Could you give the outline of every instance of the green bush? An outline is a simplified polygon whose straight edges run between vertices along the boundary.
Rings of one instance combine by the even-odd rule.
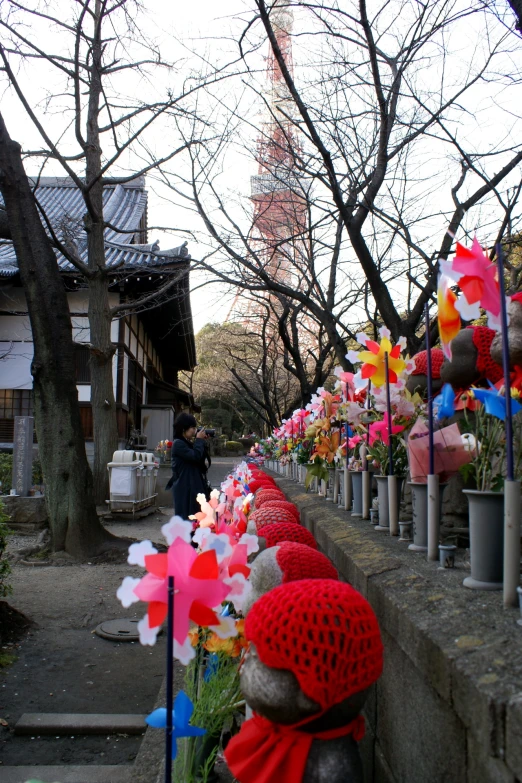
[[[0,499],[0,598],[9,595],[13,590],[6,580],[11,570],[10,565],[5,556],[5,551],[7,544],[7,538],[9,531],[7,524],[9,517],[5,511],[2,501]]]
[[[229,450],[233,450],[235,451],[244,449],[241,443],[237,441],[227,441],[225,445],[226,449]]]
[[[13,453],[0,453],[0,494],[8,495],[12,487]],[[32,481],[34,485],[41,485],[43,482],[43,478],[41,464],[39,459],[35,459],[33,462],[32,473]]]

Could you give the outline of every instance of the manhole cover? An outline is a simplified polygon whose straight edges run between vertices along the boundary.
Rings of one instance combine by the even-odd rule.
[[[138,620],[130,620],[125,618],[120,619],[105,621],[98,625],[94,631],[97,635],[105,639],[119,641],[135,641],[139,640],[139,633],[137,628]]]

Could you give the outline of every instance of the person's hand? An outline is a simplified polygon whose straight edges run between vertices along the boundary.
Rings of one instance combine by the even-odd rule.
[[[205,429],[201,429],[196,435],[196,438],[205,439],[207,439],[207,435]]]

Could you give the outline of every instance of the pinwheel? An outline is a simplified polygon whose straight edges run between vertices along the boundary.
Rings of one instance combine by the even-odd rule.
[[[355,389],[353,378],[354,378],[354,374],[344,370],[338,365],[334,370],[334,374],[337,378],[336,387],[340,389],[344,400],[352,400]]]
[[[362,363],[361,372],[361,377],[364,381],[371,379],[373,386],[379,387],[386,383],[385,358],[385,353],[388,353],[388,383],[395,383],[401,374],[408,370],[407,363],[401,356],[401,351],[404,343],[403,339],[393,347],[389,339],[390,334],[388,329],[382,326],[380,330],[381,338],[380,344],[364,336],[366,350],[359,352],[349,351],[347,357],[350,361]]]
[[[148,603],[147,615],[137,624],[142,644],[154,645],[160,627],[167,616],[168,576],[174,576],[174,618],[173,633],[175,644],[175,655],[184,663],[187,659],[186,643],[191,619],[197,625],[220,626],[220,621],[215,611],[231,591],[231,587],[220,578],[218,560],[215,550],[209,550],[198,554],[191,545],[180,537],[176,537],[166,554],[145,554],[144,565],[148,572],[141,580],[135,580],[130,577],[125,578],[117,593],[123,605],[127,607],[140,600]]]
[[[490,390],[472,387],[471,391],[476,399],[484,405],[486,413],[494,416],[502,421],[506,420],[506,402],[504,396],[491,384]],[[517,414],[522,409],[522,405],[515,399],[511,399],[511,412],[513,416]]]
[[[448,360],[452,359],[451,343],[461,329],[461,320],[460,315],[456,307],[457,295],[453,292],[449,286],[449,281],[447,277],[443,275],[439,275],[437,295],[438,309],[438,325],[441,344],[444,355]]]
[[[500,331],[500,292],[496,266],[484,253],[476,237],[473,240],[471,250],[458,243],[453,261],[439,261],[442,273],[458,284],[462,294],[455,303],[455,308],[465,320],[473,320],[480,317],[480,307],[488,312],[488,325],[496,331]]]
[[[177,745],[176,740],[187,737],[195,737],[207,734],[205,729],[189,725],[194,709],[193,704],[189,697],[181,690],[175,698],[172,719],[173,728],[172,733],[172,759],[175,759],[177,754]],[[146,723],[151,727],[165,729],[167,728],[167,708],[157,708],[145,718]]]
[[[219,490],[215,489],[210,492],[210,498],[207,502],[205,495],[202,492],[195,497],[200,505],[201,511],[189,516],[189,520],[194,520],[198,522],[199,527],[214,527],[219,514],[223,513],[226,507],[225,503],[220,502],[220,494]]]

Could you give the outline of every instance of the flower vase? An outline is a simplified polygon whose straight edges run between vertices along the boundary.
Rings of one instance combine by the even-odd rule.
[[[428,534],[427,527],[428,502],[427,489],[427,483],[422,483],[408,482],[411,489],[412,496],[413,536],[413,543],[408,546],[409,550],[416,552],[427,552],[427,538]],[[446,484],[439,484],[439,520],[442,513],[442,506],[443,494]]]
[[[473,490],[462,490],[468,496],[469,510],[470,544],[471,576],[464,579],[464,586],[472,589],[487,590],[501,590],[503,586],[504,513],[504,494],[496,492]]]
[[[379,524],[373,529],[380,531],[389,532],[389,514],[388,491],[388,476],[379,476],[375,476],[377,482],[378,500]],[[401,494],[403,481],[403,477],[397,477],[397,518],[399,517],[399,513]]]
[[[362,517],[362,472],[358,471],[351,471],[352,489],[352,506],[351,517]]]
[[[334,492],[335,472],[335,468],[328,468],[328,479],[326,483],[326,501],[333,501]]]

